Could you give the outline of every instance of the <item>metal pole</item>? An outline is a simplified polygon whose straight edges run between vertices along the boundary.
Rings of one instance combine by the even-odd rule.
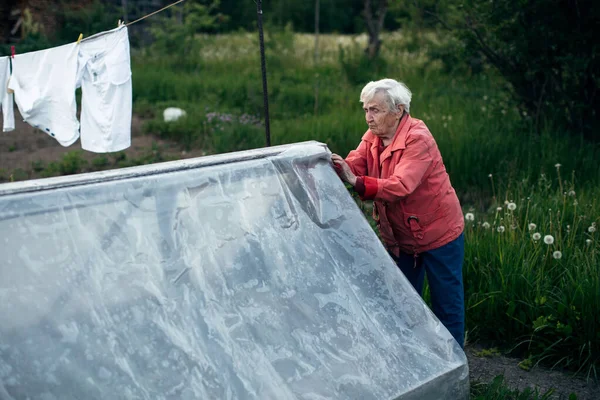
[[[266,144],[267,147],[271,145],[269,116],[268,95],[267,84],[266,67],[264,45],[263,29],[262,20],[262,0],[257,0],[256,2],[257,6],[258,22],[259,35],[261,58],[262,77],[263,87],[264,110],[265,112],[265,122]]]

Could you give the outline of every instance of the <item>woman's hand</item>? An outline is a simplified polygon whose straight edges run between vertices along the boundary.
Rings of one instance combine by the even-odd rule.
[[[356,177],[351,170],[349,166],[342,157],[334,153],[332,156],[332,161],[335,168],[343,181],[349,183],[354,187],[356,183]]]

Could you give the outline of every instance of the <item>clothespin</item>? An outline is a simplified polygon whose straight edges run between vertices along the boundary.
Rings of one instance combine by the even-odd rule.
[[[119,18],[117,27],[120,27],[122,24],[121,18],[120,20]]]
[[[15,54],[15,46],[13,46],[15,45],[11,46],[11,56],[14,60]]]
[[[81,41],[83,37],[83,35],[81,32],[77,40],[77,44],[79,44]]]

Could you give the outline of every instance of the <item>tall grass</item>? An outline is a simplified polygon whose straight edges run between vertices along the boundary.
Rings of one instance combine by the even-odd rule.
[[[595,228],[600,222],[600,149],[549,125],[537,130],[546,120],[534,121],[518,112],[502,81],[491,70],[475,76],[465,72],[445,73],[437,62],[426,57],[426,49],[414,46],[414,42],[398,34],[385,37],[382,58],[370,62],[363,57],[364,37],[321,36],[320,59],[314,60],[312,37],[283,31],[267,35],[267,61],[272,144],[283,144],[313,139],[327,143],[331,150],[344,155],[357,145],[366,128],[358,98],[361,88],[367,81],[389,76],[405,82],[414,91],[410,114],[425,121],[438,141],[447,169],[469,217],[466,229],[465,281],[467,298],[467,322],[469,340],[494,341],[529,358],[524,367],[536,362],[564,367],[595,375],[600,364],[600,244]],[[198,146],[216,153],[264,146],[264,127],[261,123],[263,104],[259,51],[256,35],[240,34],[198,37],[194,48],[183,63],[148,50],[138,51],[133,58],[135,110],[154,116],[145,129],[180,141],[188,147]],[[189,117],[170,125],[162,121],[160,112],[166,105],[186,108]],[[552,244],[543,243],[548,234],[554,239]],[[542,239],[533,239],[536,232]]]
[[[467,243],[464,272],[467,297],[467,320],[472,338],[505,342],[510,338],[510,347],[529,359],[522,366],[526,368],[537,362],[582,371],[588,375],[597,377],[600,360],[600,319],[598,315],[600,308],[600,238],[597,232],[600,217],[598,200],[593,191],[579,190],[572,181],[562,181],[559,165],[555,170],[560,184],[553,183],[546,175],[541,175],[536,182],[521,180],[495,200],[488,211],[466,213],[466,238]]]

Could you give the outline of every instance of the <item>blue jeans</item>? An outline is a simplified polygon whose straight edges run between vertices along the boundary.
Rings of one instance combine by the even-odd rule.
[[[420,253],[416,260],[416,268],[414,255],[401,253],[399,258],[393,257],[401,270],[419,294],[422,296],[424,277],[426,272],[431,295],[432,311],[453,336],[463,349],[464,347],[465,313],[464,306],[464,292],[462,270],[464,255],[464,234],[461,234],[457,239],[439,248]]]

